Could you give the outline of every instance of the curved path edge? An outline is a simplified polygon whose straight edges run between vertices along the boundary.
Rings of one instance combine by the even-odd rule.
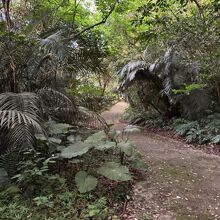
[[[129,135],[129,138],[135,143],[136,147],[142,155],[144,160],[150,165],[150,170],[148,171],[144,180],[136,182],[134,186],[134,193],[132,201],[128,204],[129,214],[125,219],[140,220],[188,220],[192,220],[196,219],[201,220],[220,220],[220,157],[215,155],[211,155],[199,150],[192,149],[189,145],[173,139],[162,136],[151,132],[143,131],[140,133]],[[120,117],[128,106],[125,102],[119,102],[110,109],[102,114],[108,124],[114,124],[114,129],[121,130],[128,125],[120,121]]]

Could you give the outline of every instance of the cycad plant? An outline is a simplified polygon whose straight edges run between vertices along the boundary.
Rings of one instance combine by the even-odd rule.
[[[4,168],[11,176],[15,170],[15,167],[17,163],[19,153],[26,148],[33,147],[35,139],[34,136],[35,132],[42,132],[41,121],[41,117],[40,102],[39,98],[36,94],[32,93],[23,93],[19,94],[9,93],[2,93],[0,96],[0,131],[1,135],[0,152],[0,167]]]
[[[180,115],[189,119],[194,119],[204,113],[205,110],[209,107],[210,101],[208,93],[202,87],[202,85],[197,86],[193,86],[196,82],[196,76],[199,72],[198,64],[184,62],[180,52],[176,52],[174,48],[169,48],[163,56],[159,56],[154,62],[149,61],[145,51],[142,61],[132,61],[125,65],[118,73],[120,80],[120,90],[126,93],[130,87],[138,83],[136,90],[139,97],[144,103],[145,107],[150,106],[154,108],[159,113],[169,117],[180,116]],[[155,94],[155,91],[157,94],[155,99],[155,95],[150,98],[149,94]],[[186,91],[189,86],[190,90]]]
[[[43,133],[46,137],[47,135],[41,123],[45,120],[51,119],[72,124],[86,127],[90,127],[96,125],[96,127],[107,129],[108,127],[104,120],[98,115],[84,108],[77,107],[67,96],[57,91],[50,88],[45,88],[38,91],[38,93],[21,93],[17,94],[13,93],[4,93],[0,94],[0,133],[1,137],[0,148],[0,168],[4,168],[9,174],[13,174],[16,165],[19,158],[19,153],[29,148],[34,148],[36,142],[35,133]]]
[[[8,146],[16,148],[20,148],[20,146],[27,147],[33,146],[34,138],[33,140],[33,135],[35,131],[43,131],[40,124],[41,120],[41,105],[39,97],[33,93],[23,93],[19,94],[9,93],[2,93],[0,96],[0,109],[1,131],[5,137],[2,144]]]

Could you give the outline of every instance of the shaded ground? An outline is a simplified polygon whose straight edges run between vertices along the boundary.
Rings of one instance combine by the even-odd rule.
[[[136,183],[134,187],[134,195],[132,201],[128,204],[129,215],[124,219],[151,220],[192,220],[196,219],[201,220],[220,220],[220,157],[215,155],[211,155],[199,150],[195,150],[185,143],[153,133],[148,132],[143,130],[141,133],[129,135],[129,138],[133,140],[137,148],[142,154],[145,161],[150,165],[150,169],[144,180]],[[120,121],[120,116],[128,105],[123,102],[119,102],[108,111],[101,114],[109,124],[114,124],[114,128],[119,129],[123,129],[127,124]]]

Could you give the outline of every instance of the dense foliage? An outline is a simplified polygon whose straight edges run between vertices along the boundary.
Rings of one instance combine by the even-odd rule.
[[[40,0],[20,1],[2,0],[0,7],[0,187],[0,216],[4,219],[62,219],[78,218],[83,219],[117,219],[114,213],[120,213],[124,202],[125,206],[131,189],[131,184],[137,170],[146,170],[146,166],[130,141],[124,139],[125,135],[111,129],[99,113],[116,101],[120,91],[130,104],[130,108],[125,114],[125,118],[132,123],[147,126],[161,126],[174,129],[178,135],[185,136],[188,141],[196,141],[200,143],[220,143],[219,127],[220,79],[219,59],[220,53],[220,4],[218,0],[165,0],[148,0],[144,1],[136,0],[83,0]],[[119,78],[119,86],[117,87],[117,74]]]
[[[133,28],[128,32],[132,35],[133,47],[131,43],[132,50],[125,49],[125,58],[118,62],[119,70],[118,74],[120,79],[120,89],[125,95],[126,100],[130,103],[134,113],[137,111],[136,121],[142,121],[146,114],[151,117],[155,122],[159,118],[165,123],[167,119],[178,118],[194,121],[201,125],[201,130],[192,125],[193,139],[202,142],[208,142],[213,140],[217,143],[215,136],[220,134],[215,132],[209,137],[198,137],[198,132],[208,134],[213,132],[208,127],[204,127],[200,121],[205,119],[209,124],[209,118],[219,112],[219,41],[220,37],[219,20],[219,1],[161,1],[148,1],[145,3],[136,1],[127,5],[127,9],[130,13],[126,24]],[[214,130],[218,130],[217,124]],[[143,112],[142,117],[139,112]]]
[[[0,206],[1,218],[6,219],[88,219],[92,218],[103,219],[113,216],[122,209],[125,200],[131,189],[132,174],[134,169],[146,169],[146,165],[141,161],[141,157],[134,149],[130,142],[119,140],[115,132],[111,131],[103,118],[96,113],[101,111],[117,99],[117,96],[111,93],[113,74],[108,62],[109,51],[102,31],[95,27],[104,24],[115,9],[117,1],[113,1],[105,5],[100,2],[101,11],[93,12],[93,6],[81,1],[18,1],[2,0],[2,9],[0,13],[0,93]]]

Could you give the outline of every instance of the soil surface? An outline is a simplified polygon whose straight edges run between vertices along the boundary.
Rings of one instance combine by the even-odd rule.
[[[142,155],[144,160],[150,167],[143,180],[136,182],[134,186],[134,194],[131,201],[128,204],[128,214],[124,214],[124,219],[141,220],[214,220],[220,220],[220,157],[216,155],[207,154],[203,151],[194,149],[185,143],[180,141],[151,132],[144,130],[135,134],[129,134],[129,138],[135,143],[136,147]],[[108,124],[114,124],[114,129],[121,130],[128,125],[120,119],[124,111],[129,106],[124,102],[119,102],[110,109],[102,114]]]

